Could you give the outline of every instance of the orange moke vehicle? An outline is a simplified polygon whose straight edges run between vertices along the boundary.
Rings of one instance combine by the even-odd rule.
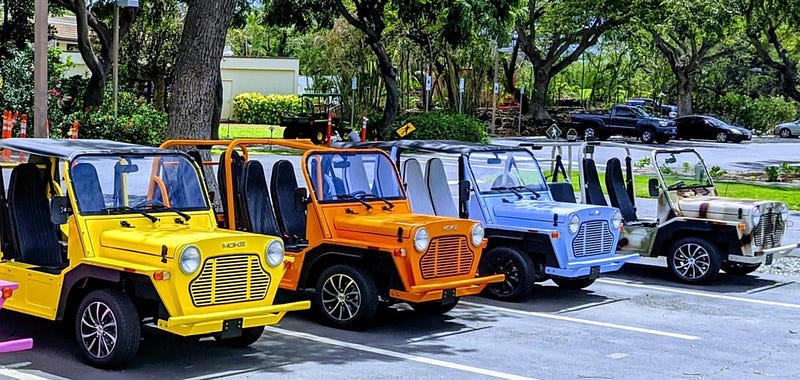
[[[421,313],[445,313],[452,309],[461,297],[477,294],[489,283],[504,281],[504,275],[478,276],[477,271],[482,249],[486,244],[482,225],[475,221],[413,213],[397,170],[388,156],[380,150],[348,150],[319,147],[306,140],[262,139],[241,139],[228,141],[196,140],[169,140],[161,147],[223,148],[219,161],[204,161],[203,165],[218,165],[217,174],[223,211],[218,220],[226,228],[283,236],[287,255],[295,258],[279,287],[310,296],[315,310],[326,324],[342,328],[361,328],[372,322],[379,308],[405,302]]]

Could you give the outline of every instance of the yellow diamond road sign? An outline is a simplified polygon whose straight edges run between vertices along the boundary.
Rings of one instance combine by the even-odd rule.
[[[413,124],[409,122],[404,125],[396,130],[397,134],[401,137],[405,137],[406,136],[415,130],[416,130],[416,128]]]

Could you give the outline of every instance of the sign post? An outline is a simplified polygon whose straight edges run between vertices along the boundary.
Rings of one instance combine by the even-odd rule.
[[[351,104],[351,113],[350,128],[354,128],[354,118],[355,96],[355,92],[357,88],[357,78],[353,76],[351,87],[352,91]]]
[[[465,86],[465,80],[462,76],[460,79],[459,77],[459,112],[460,115],[462,112],[463,95]]]
[[[522,105],[524,102],[525,85],[522,85],[520,89],[520,99],[518,113],[519,113],[518,132],[518,136],[522,136],[521,132],[522,116]]]
[[[556,140],[557,139],[561,136],[562,132],[560,128],[555,124],[552,124],[546,131],[546,136],[552,140]]]
[[[430,74],[429,74],[427,75],[426,76],[426,81],[425,88],[426,94],[425,111],[428,112],[429,108],[430,99],[430,95],[432,88],[432,79]]]

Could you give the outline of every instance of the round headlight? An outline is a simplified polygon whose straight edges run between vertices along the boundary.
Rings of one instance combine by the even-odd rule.
[[[779,209],[782,221],[785,222],[788,220],[789,214],[789,210],[787,205],[786,204],[782,204]]]
[[[188,275],[193,273],[197,271],[200,265],[201,260],[201,256],[200,252],[198,248],[194,246],[188,246],[184,248],[179,256],[179,264],[180,268],[183,273]]]
[[[622,223],[622,218],[621,213],[619,210],[615,209],[613,214],[612,221],[612,225],[614,229],[619,229]]]
[[[760,206],[756,206],[751,210],[750,214],[751,220],[754,226],[758,225],[760,221],[761,213]]]
[[[481,224],[475,224],[472,230],[472,244],[477,247],[481,245],[483,241],[484,237],[485,234],[484,229]]]
[[[279,241],[276,240],[269,243],[267,247],[266,254],[266,259],[268,264],[272,267],[276,267],[282,263],[284,259],[284,248],[283,244]]]
[[[580,225],[580,218],[575,214],[574,214],[570,216],[568,224],[569,230],[570,232],[574,234],[578,232]]]
[[[428,232],[426,228],[422,227],[417,230],[414,236],[414,243],[415,249],[419,252],[425,251],[428,247],[430,241]]]

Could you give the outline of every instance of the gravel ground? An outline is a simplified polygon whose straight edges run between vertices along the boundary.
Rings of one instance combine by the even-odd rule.
[[[777,262],[770,266],[763,266],[756,270],[756,273],[763,273],[790,276],[800,277],[800,257],[794,256],[788,256],[778,260]]]

